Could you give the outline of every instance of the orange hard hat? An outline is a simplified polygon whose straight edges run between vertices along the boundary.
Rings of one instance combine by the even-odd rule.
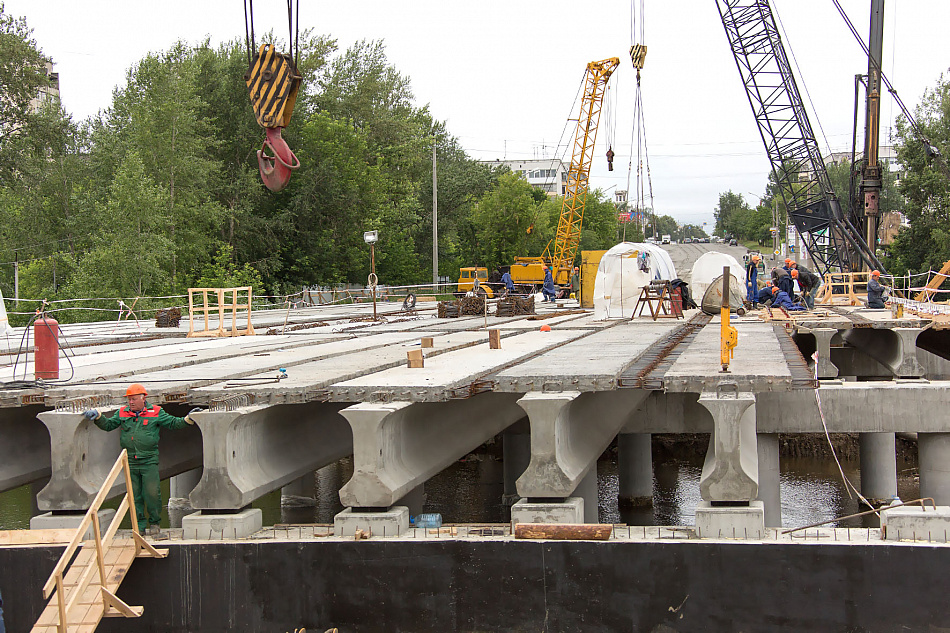
[[[126,397],[137,395],[147,395],[147,391],[143,385],[138,383],[133,383],[127,388],[126,393]]]
[[[540,331],[543,332],[550,332],[551,330],[551,326],[547,324],[545,324],[540,327]]]
[[[752,257],[752,261],[756,262],[760,261],[760,257],[757,255],[753,255]]]
[[[799,272],[797,269],[793,269],[791,272],[791,276],[794,278],[798,278],[799,276]]]
[[[875,270],[872,271],[871,274],[874,278],[875,277],[882,275],[880,271],[875,269]]]
[[[779,289],[777,286],[772,286],[771,290],[772,294],[778,293]]]
[[[784,261],[784,262],[786,265],[790,265],[792,262],[793,261],[789,258],[786,258]]]

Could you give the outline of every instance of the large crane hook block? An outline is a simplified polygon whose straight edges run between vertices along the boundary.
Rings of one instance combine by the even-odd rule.
[[[266,136],[263,146],[257,153],[260,173],[263,181],[267,188],[275,193],[280,191],[287,186],[293,170],[299,169],[300,163],[281,135],[281,128],[266,128]],[[264,152],[266,148],[271,151],[271,156]]]
[[[264,128],[288,127],[292,115],[302,77],[299,73],[291,57],[278,52],[273,44],[263,44],[255,55],[247,72],[244,77],[249,92],[250,100],[258,122]]]

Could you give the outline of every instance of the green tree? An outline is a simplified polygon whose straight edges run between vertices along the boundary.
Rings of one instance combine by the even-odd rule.
[[[918,136],[904,118],[899,117],[897,127],[897,156],[904,170],[899,189],[905,200],[904,212],[910,224],[899,231],[885,263],[892,273],[923,272],[932,269],[939,270],[945,261],[950,260],[950,189],[950,179],[934,157],[929,145]],[[924,135],[946,157],[950,148],[950,82],[942,76],[935,87],[927,91],[915,112],[915,117]]]
[[[263,294],[264,286],[260,274],[254,267],[247,263],[239,267],[233,260],[233,246],[224,243],[219,249],[212,262],[204,267],[200,277],[196,282],[196,287],[226,288],[251,286],[256,294]]]
[[[719,194],[719,203],[714,210],[716,222],[715,234],[723,237],[730,236],[738,238],[744,237],[744,230],[752,211],[741,195],[730,191]]]
[[[534,188],[518,175],[507,173],[500,176],[496,186],[478,201],[474,215],[478,260],[472,263],[492,268],[512,263],[515,256],[523,256],[528,254],[529,235],[528,228],[532,226],[538,213],[538,202],[533,194]]]

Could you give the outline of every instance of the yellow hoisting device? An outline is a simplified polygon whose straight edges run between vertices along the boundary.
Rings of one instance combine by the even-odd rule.
[[[723,291],[721,309],[721,358],[722,372],[729,372],[729,364],[734,355],[734,351],[737,345],[737,330],[730,325],[731,311],[729,283],[730,285],[730,270],[728,266],[723,267]]]

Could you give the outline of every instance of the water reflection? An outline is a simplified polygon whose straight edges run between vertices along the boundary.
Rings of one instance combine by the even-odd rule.
[[[694,509],[700,500],[699,487],[703,456],[699,451],[673,456],[666,454],[654,463],[654,502],[652,507],[620,508],[618,504],[618,480],[616,459],[603,459],[598,464],[598,501],[600,522],[636,525],[695,525]],[[478,452],[451,465],[426,483],[424,512],[441,512],[445,523],[506,522],[510,520],[510,509],[503,504],[503,465],[498,454]],[[782,457],[780,478],[783,526],[796,527],[860,512],[857,497],[849,495],[836,465],[832,459]],[[262,510],[264,525],[283,523],[332,523],[335,515],[343,509],[337,492],[353,473],[352,458],[345,458],[317,471],[314,477],[315,505],[306,507],[281,507],[280,491],[273,491],[251,505]],[[0,495],[0,529],[21,529],[29,527],[32,497],[31,488],[27,485]],[[919,495],[919,485],[910,464],[898,461],[898,492],[903,500],[916,499]],[[838,527],[878,527],[878,518],[871,516],[835,522]],[[860,474],[857,460],[842,462],[844,473],[860,489]],[[169,526],[167,510],[163,513],[162,526]],[[163,483],[163,498],[168,499],[168,484]],[[114,500],[109,505],[115,508],[119,500]]]

